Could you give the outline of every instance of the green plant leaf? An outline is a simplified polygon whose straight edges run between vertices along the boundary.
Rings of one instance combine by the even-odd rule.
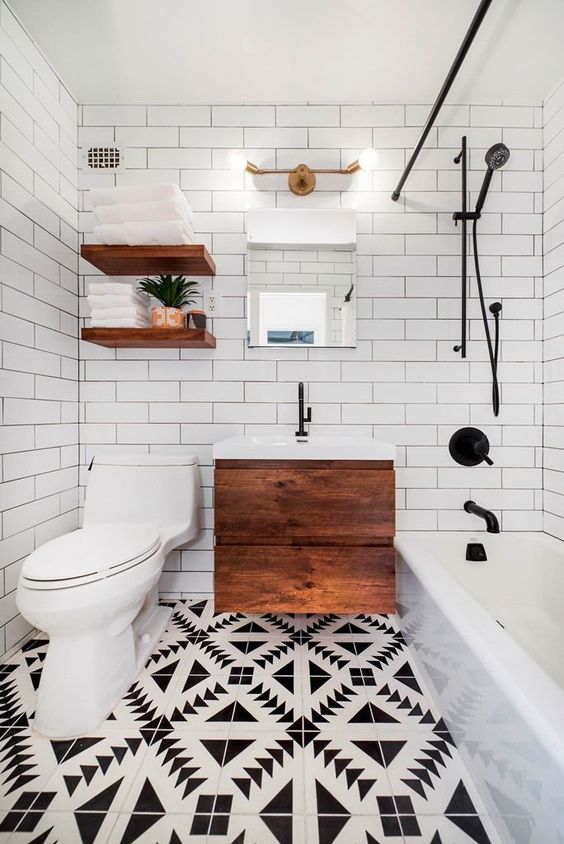
[[[185,276],[181,275],[174,277],[169,274],[165,275],[161,275],[155,278],[147,277],[139,279],[138,289],[143,292],[148,294],[159,301],[164,307],[179,308],[192,304],[196,301],[195,296],[199,293],[198,282],[194,281],[189,281]]]

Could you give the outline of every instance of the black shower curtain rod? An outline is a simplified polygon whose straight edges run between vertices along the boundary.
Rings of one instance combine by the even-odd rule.
[[[492,0],[481,0],[480,5],[473,19],[430,113],[419,140],[405,168],[396,188],[391,196],[394,201],[398,201],[402,189],[417,159],[420,152],[462,64],[470,47],[491,4]]]

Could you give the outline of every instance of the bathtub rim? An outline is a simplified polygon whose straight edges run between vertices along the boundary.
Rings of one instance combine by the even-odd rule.
[[[564,692],[548,673],[536,663],[526,650],[509,635],[471,594],[467,592],[429,551],[416,543],[423,538],[437,535],[468,536],[468,540],[476,536],[476,531],[401,531],[396,534],[393,546],[465,642],[475,653],[495,682],[507,689],[509,702],[516,709],[559,768],[564,767],[564,731],[558,732],[553,726],[561,722],[564,709]],[[560,549],[564,559],[564,543],[540,532],[505,531],[512,536],[533,538],[540,543]],[[519,685],[519,677],[527,681],[527,687]]]

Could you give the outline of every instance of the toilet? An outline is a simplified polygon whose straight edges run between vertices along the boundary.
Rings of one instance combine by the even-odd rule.
[[[33,625],[48,634],[50,639],[37,696],[34,729],[47,737],[77,737],[96,729],[113,709],[133,681],[165,629],[172,612],[170,608],[158,605],[158,582],[167,552],[194,539],[199,531],[200,489],[198,464],[195,456],[128,455],[95,457],[90,467],[82,528],[54,539],[37,549],[24,561],[18,584],[16,601],[19,612]]]

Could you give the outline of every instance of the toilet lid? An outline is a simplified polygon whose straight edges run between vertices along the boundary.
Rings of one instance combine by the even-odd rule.
[[[152,525],[131,523],[129,524],[104,524],[92,525],[61,536],[50,541],[32,553],[23,564],[22,574],[28,580],[48,582],[85,578],[145,559],[159,546],[159,533],[156,527]]]

